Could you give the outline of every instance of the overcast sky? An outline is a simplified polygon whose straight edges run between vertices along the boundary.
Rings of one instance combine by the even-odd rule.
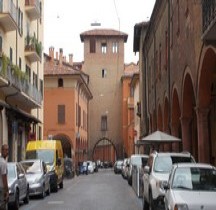
[[[63,47],[63,53],[68,59],[68,55],[72,53],[75,62],[83,61],[83,44],[80,39],[80,34],[85,31],[91,30],[95,28],[90,24],[96,22],[101,24],[100,28],[106,28],[118,30],[128,34],[128,40],[125,44],[125,63],[136,62],[138,61],[138,56],[135,56],[133,52],[133,34],[134,24],[149,20],[154,6],[155,0],[44,0],[44,23],[45,21],[44,30],[44,52],[48,54],[49,47],[52,46],[55,48],[55,52],[60,50],[58,49]]]

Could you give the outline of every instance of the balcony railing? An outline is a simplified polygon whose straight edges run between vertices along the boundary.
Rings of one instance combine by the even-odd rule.
[[[35,36],[35,35],[31,37],[32,36],[27,35],[25,39],[25,57],[27,57],[27,58],[30,62],[34,62],[39,61],[41,60],[42,50],[42,43],[37,40]]]
[[[17,29],[18,27],[18,11],[15,5],[12,1],[8,0],[0,0],[0,23],[6,32],[8,31],[12,31]]]
[[[202,7],[203,25],[203,36],[202,36],[204,40],[216,40],[216,1],[214,0],[202,0]]]
[[[25,0],[25,9],[28,16],[31,20],[34,20],[40,18],[41,13],[40,10],[41,10],[40,7],[40,1],[38,0]]]
[[[21,92],[19,93],[27,96],[25,97],[29,97],[32,100],[36,102],[37,104],[41,105],[42,98],[42,94],[41,93],[37,88],[27,81],[25,73],[18,69],[19,68],[13,65],[7,64],[8,63],[2,60],[6,58],[1,57],[0,60],[1,63],[0,76],[9,81],[9,84],[14,87]],[[11,86],[7,87],[10,88],[10,87]]]

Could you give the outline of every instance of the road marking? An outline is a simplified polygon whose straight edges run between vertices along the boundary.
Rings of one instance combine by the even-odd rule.
[[[49,201],[48,204],[63,204],[65,202],[63,201]]]

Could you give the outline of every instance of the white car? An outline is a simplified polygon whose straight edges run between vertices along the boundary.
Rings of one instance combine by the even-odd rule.
[[[165,191],[163,187],[163,183],[168,181],[170,170],[171,172],[172,166],[173,164],[180,163],[194,163],[195,161],[193,157],[190,153],[186,152],[179,153],[161,152],[153,151],[149,156],[149,158],[147,164],[144,168],[143,181],[143,209],[146,210],[150,210],[148,209],[154,210],[158,208],[164,208],[164,197]]]
[[[175,164],[172,169],[169,178],[168,183],[164,183],[164,187],[166,191],[164,200],[165,204],[165,209],[168,210],[216,210],[216,168],[208,164],[193,163],[189,163],[185,164],[181,163],[182,164]]]
[[[82,163],[84,164],[82,165],[87,166],[88,164],[88,173],[94,173],[94,169],[93,162],[89,160]]]
[[[147,162],[147,160],[149,156],[144,154],[133,154],[128,160],[128,165],[127,176],[128,184],[132,186],[132,179],[133,167],[135,166],[140,169],[142,166],[143,160],[144,158]]]

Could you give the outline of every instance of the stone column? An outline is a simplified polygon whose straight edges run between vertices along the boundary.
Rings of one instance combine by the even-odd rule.
[[[199,162],[210,163],[210,159],[209,136],[208,122],[208,118],[209,108],[196,108],[197,119],[197,123],[198,141],[198,156]]]
[[[191,140],[192,136],[191,132],[192,132],[190,128],[191,118],[189,117],[183,117],[181,118],[182,132],[182,147],[183,151],[186,151],[191,152]]]

